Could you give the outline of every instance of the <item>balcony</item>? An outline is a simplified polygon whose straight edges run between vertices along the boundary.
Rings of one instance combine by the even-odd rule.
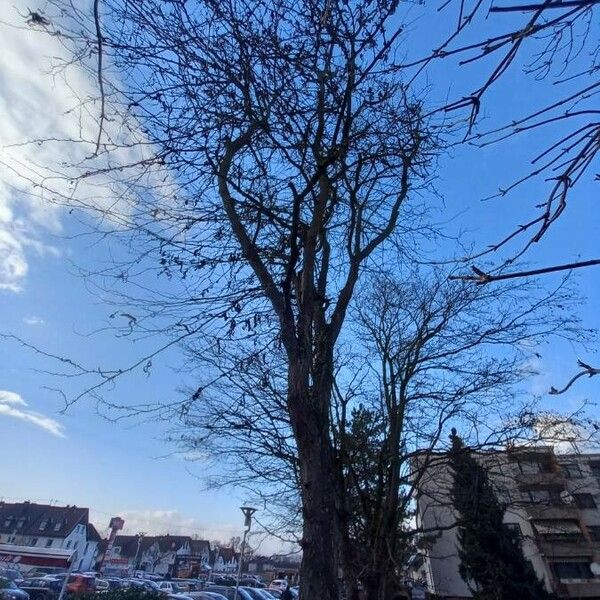
[[[520,490],[527,490],[543,488],[553,488],[563,490],[566,488],[566,481],[562,473],[558,472],[538,472],[536,473],[520,473],[516,475],[516,481]]]
[[[574,504],[537,504],[531,503],[524,507],[528,514],[535,520],[547,520],[558,519],[562,520],[569,519],[578,519],[579,515],[579,510]]]
[[[548,540],[540,538],[536,541],[541,552],[547,559],[554,560],[564,558],[593,557],[594,551],[583,537],[577,540],[564,540],[552,539]]]
[[[596,598],[600,597],[600,579],[594,578],[594,579],[574,581],[572,582],[566,581],[562,581],[562,586],[567,592],[566,598]]]

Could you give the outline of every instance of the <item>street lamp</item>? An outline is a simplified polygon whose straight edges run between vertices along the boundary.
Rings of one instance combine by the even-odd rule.
[[[139,532],[137,535],[137,546],[135,555],[133,563],[133,571],[132,575],[135,576],[135,571],[139,569],[138,556],[140,552],[142,540],[146,534],[146,532]]]
[[[244,524],[245,528],[244,530],[243,537],[240,549],[240,555],[234,598],[233,600],[238,600],[238,592],[242,569],[244,553],[246,542],[247,535],[251,528],[252,520],[252,516],[256,511],[257,509],[250,507],[246,506],[242,506],[241,509],[244,515],[245,519]]]

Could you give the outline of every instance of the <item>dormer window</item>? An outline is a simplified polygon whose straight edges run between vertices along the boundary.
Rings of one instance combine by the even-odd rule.
[[[48,519],[43,519],[40,524],[39,529],[41,531],[45,530],[48,525],[49,521]]]
[[[14,518],[11,516],[8,517],[7,517],[4,523],[4,527],[10,527]]]
[[[17,522],[17,528],[22,528],[25,522],[25,517],[21,517]]]
[[[61,529],[62,525],[62,524],[60,521],[56,523],[54,527],[54,531],[57,532]]]

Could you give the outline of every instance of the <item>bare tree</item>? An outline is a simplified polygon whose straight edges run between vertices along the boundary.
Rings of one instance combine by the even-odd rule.
[[[486,287],[448,279],[446,271],[421,272],[412,270],[399,279],[390,273],[369,276],[351,315],[351,327],[337,353],[331,422],[334,460],[341,488],[341,515],[339,560],[348,597],[355,597],[360,582],[370,600],[393,597],[400,585],[407,554],[413,550],[416,530],[407,523],[413,509],[415,491],[428,464],[415,466],[415,456],[446,449],[446,433],[453,424],[465,429],[474,448],[484,450],[548,438],[547,428],[536,428],[538,409],[535,399],[519,393],[519,384],[533,373],[529,362],[549,336],[586,337],[574,315],[577,299],[566,282],[549,294],[526,280]],[[184,425],[173,438],[186,451],[209,447],[218,460],[215,483],[241,486],[271,514],[271,533],[289,541],[301,529],[298,464],[298,455],[285,406],[285,360],[274,351],[265,359],[242,362],[236,353],[220,366],[228,377],[185,414]],[[555,415],[554,424],[568,423],[572,415]],[[206,358],[193,353],[190,364],[206,363]]]
[[[531,220],[521,225],[511,234],[491,246],[487,252],[494,252],[525,235],[525,241],[518,255],[539,241],[566,209],[569,192],[585,175],[592,175],[599,147],[600,126],[597,117],[596,100],[600,85],[597,79],[599,48],[597,41],[597,24],[594,19],[599,5],[592,0],[564,3],[547,1],[522,5],[492,3],[488,20],[496,30],[493,37],[478,36],[480,40],[462,46],[460,34],[471,27],[478,27],[486,9],[481,2],[458,3],[458,27],[454,35],[433,54],[439,57],[458,56],[463,69],[486,60],[491,66],[480,83],[470,94],[446,107],[450,111],[466,108],[470,109],[468,141],[478,146],[485,146],[541,129],[549,136],[557,136],[532,159],[533,168],[526,175],[513,182],[499,182],[499,196],[504,196],[531,179],[545,177],[549,187],[546,198],[536,202],[539,213]],[[509,122],[492,128],[476,127],[478,116],[491,89],[502,84],[502,77],[512,68],[518,68],[522,63],[524,71],[537,80],[548,79],[555,85],[547,101],[528,114],[522,115],[515,113]],[[598,265],[600,260],[594,259],[570,267]],[[511,18],[501,13],[512,13]],[[446,3],[449,10],[453,4]]]
[[[285,408],[297,450],[303,524],[302,595],[330,600],[337,597],[336,565],[339,513],[330,422],[335,350],[360,273],[386,243],[390,249],[402,241],[396,232],[409,233],[414,219],[407,204],[413,190],[426,182],[431,161],[438,148],[438,131],[423,116],[422,104],[405,81],[396,50],[402,26],[396,17],[397,2],[276,2],[95,1],[93,19],[81,5],[57,0],[55,14],[45,14],[43,31],[61,38],[72,58],[98,78],[100,98],[96,106],[82,98],[88,110],[99,110],[98,129],[93,139],[73,140],[91,144],[91,156],[68,172],[75,188],[66,193],[47,180],[42,183],[55,200],[100,213],[105,228],[121,234],[136,256],[128,265],[118,265],[111,274],[132,284],[136,274],[158,272],[181,279],[176,298],[145,283],[145,304],[129,298],[125,319],[130,333],[168,331],[174,344],[196,336],[220,352],[217,343],[256,344],[255,357],[276,343],[282,347],[286,368]],[[92,182],[108,186],[115,198],[107,208],[76,192]],[[121,368],[90,372],[101,379],[87,390],[98,393],[126,371]],[[152,356],[139,360],[135,366],[150,368]],[[118,133],[111,123],[119,118]],[[190,400],[202,397],[201,389]]]
[[[356,353],[365,352],[366,364],[360,387],[350,385],[353,392],[339,395],[334,431],[346,496],[350,550],[345,567],[364,585],[369,600],[391,598],[399,586],[416,531],[408,524],[420,480],[430,465],[426,461],[415,466],[415,457],[444,450],[451,424],[466,429],[474,447],[483,451],[512,444],[530,443],[542,438],[546,432],[532,427],[537,411],[535,400],[518,392],[518,384],[531,375],[530,358],[542,342],[554,335],[574,338],[579,330],[578,319],[572,315],[576,306],[567,285],[546,295],[529,282],[482,288],[463,281],[449,281],[446,274],[438,271],[429,275],[417,274],[400,280],[390,274],[370,279],[354,313],[357,327],[355,340],[362,342]],[[562,314],[551,316],[553,305],[563,306]],[[563,423],[570,415],[556,416]]]

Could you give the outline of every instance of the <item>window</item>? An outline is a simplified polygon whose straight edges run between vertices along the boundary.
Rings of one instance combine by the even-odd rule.
[[[573,494],[576,506],[581,509],[592,508],[596,508],[596,504],[594,499],[592,495],[588,493],[583,493],[579,494]]]
[[[38,541],[38,538],[32,538],[30,544],[32,546],[36,546]]]
[[[521,473],[526,474],[532,474],[540,472],[540,464],[536,461],[519,461],[518,465]]]
[[[88,552],[89,544],[90,543],[86,543],[84,551],[84,553],[87,553]]]
[[[75,541],[73,545],[73,548],[76,549],[78,545],[78,541]]]
[[[590,563],[586,562],[551,562],[550,566],[555,575],[559,580],[572,579],[589,579],[593,577],[590,567]]]
[[[524,536],[523,535],[520,525],[517,523],[505,523],[504,526],[507,530],[514,534],[515,538],[520,539]]]
[[[549,493],[545,490],[532,490],[527,493],[531,502],[536,503],[549,503]]]
[[[52,546],[53,542],[53,540],[52,539],[48,539],[46,542],[46,546],[47,548]]]
[[[529,499],[532,503],[550,505],[563,505],[563,500],[559,490],[553,490],[544,489],[540,490],[531,490],[527,492]]]
[[[70,548],[72,542],[70,541],[72,540],[69,540],[66,542],[66,546],[65,546],[67,549]]]
[[[62,525],[62,524],[60,521],[56,523],[54,527],[54,531],[57,532],[61,529]]]
[[[590,533],[590,536],[593,541],[597,541],[600,542],[600,526],[588,526],[588,529]]]
[[[9,536],[7,542],[10,543],[14,543],[16,538],[13,534],[12,536]]]
[[[13,519],[14,518],[10,516],[6,518],[4,523],[4,527],[10,527]]]
[[[582,477],[582,473],[580,467],[577,463],[562,463],[562,468],[567,478],[571,479],[580,478]]]
[[[39,529],[41,531],[45,530],[48,524],[48,519],[43,519],[40,524]]]
[[[23,517],[21,517],[17,522],[17,528],[22,528],[25,522],[25,518]]]

